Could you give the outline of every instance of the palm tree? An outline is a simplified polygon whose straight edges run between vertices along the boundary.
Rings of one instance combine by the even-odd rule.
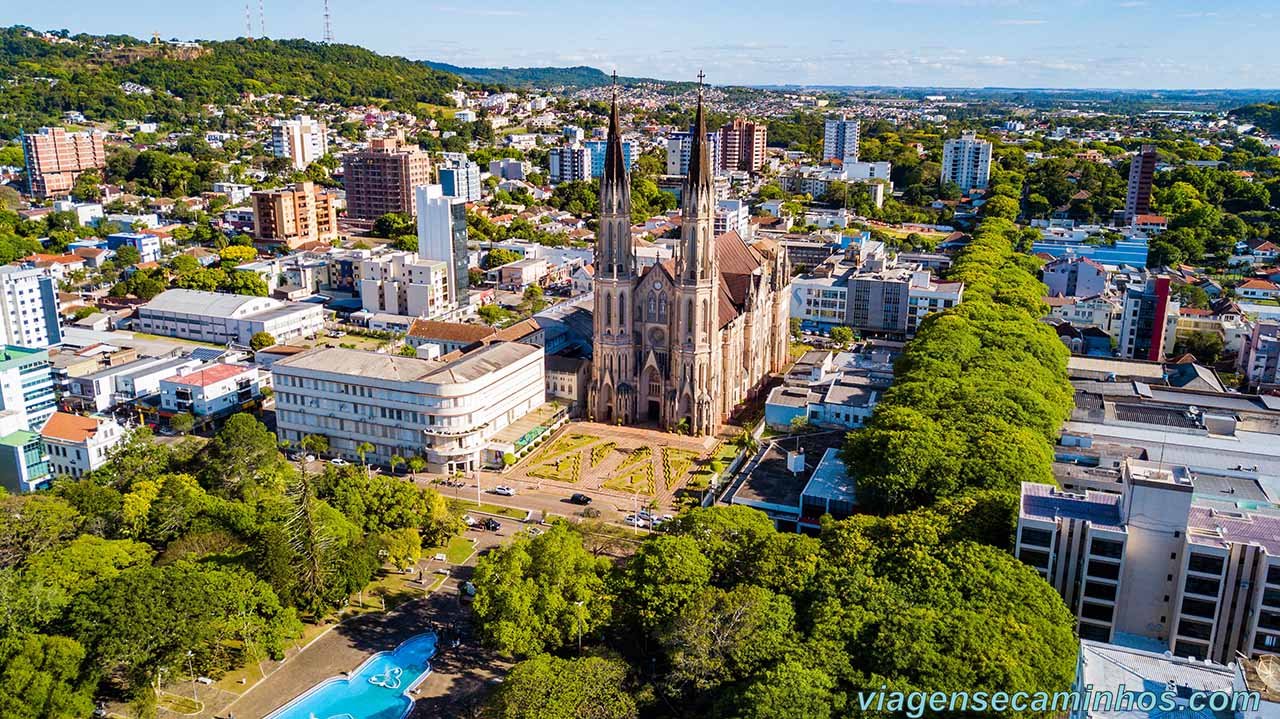
[[[369,474],[369,468],[366,459],[366,454],[374,451],[375,447],[370,442],[363,442],[357,446],[356,451],[365,470],[367,475]]]
[[[392,454],[389,459],[389,463],[393,476],[396,472],[397,466],[404,463],[406,459],[396,454]]]
[[[427,464],[426,460],[420,456],[413,456],[407,459],[407,465],[411,474],[416,474],[421,472],[426,469]]]

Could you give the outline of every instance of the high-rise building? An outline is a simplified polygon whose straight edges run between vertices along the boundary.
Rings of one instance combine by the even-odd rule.
[[[435,317],[443,315],[455,307],[449,296],[449,264],[440,260],[421,260],[415,252],[397,251],[362,260],[360,267],[360,292],[363,309],[368,312],[378,312],[417,317]]]
[[[273,123],[271,129],[271,151],[275,157],[288,159],[294,169],[302,170],[325,155],[328,150],[328,140],[327,129],[324,123],[302,114],[291,120],[281,120]]]
[[[826,119],[824,127],[823,161],[834,159],[844,162],[858,161],[860,143],[860,121],[856,119],[850,119],[843,115]]]
[[[22,141],[30,194],[38,198],[65,195],[70,192],[77,177],[86,170],[106,167],[106,160],[103,142],[104,134],[97,131],[90,131],[69,133],[62,127],[46,127],[33,134],[23,134]]]
[[[1252,331],[1245,340],[1238,359],[1239,367],[1251,387],[1268,390],[1280,388],[1280,321],[1261,319],[1254,323]]]
[[[758,172],[765,162],[765,150],[767,143],[767,124],[752,122],[740,117],[734,119],[732,123],[721,128],[719,132],[721,148],[721,169],[728,171],[741,171]]]
[[[1129,172],[1125,209],[1125,223],[1131,223],[1139,215],[1150,214],[1153,177],[1158,157],[1157,149],[1152,145],[1142,145],[1141,149],[1132,159]]]
[[[265,243],[280,243],[291,249],[313,242],[331,242],[338,238],[337,213],[334,197],[329,193],[318,188],[311,181],[292,184],[282,189],[254,192],[251,197],[254,211],[254,239]]]
[[[992,147],[990,142],[979,139],[974,134],[965,134],[961,137],[945,141],[940,181],[953,183],[959,186],[962,191],[985,188],[989,184]]]
[[[667,175],[687,175],[693,151],[693,132],[676,132],[669,136],[667,144]],[[723,174],[722,148],[720,134],[715,132],[707,132],[705,146],[711,161],[711,169],[714,176]]]
[[[0,266],[0,344],[42,349],[62,343],[59,320],[59,307],[56,282],[33,264]]]
[[[352,218],[375,219],[387,213],[416,214],[415,187],[430,183],[431,164],[428,155],[416,146],[405,145],[399,136],[372,140],[368,149],[344,155],[344,181],[347,215]]]
[[[466,202],[474,202],[480,200],[482,196],[482,188],[479,165],[473,162],[465,159],[458,161],[453,161],[449,166],[440,168],[439,173],[440,184],[444,195],[460,198]]]
[[[466,202],[463,198],[449,196],[440,185],[427,185],[416,188],[418,213],[418,256],[425,260],[444,261],[448,267],[448,296],[455,302],[461,304],[465,303],[469,279],[468,275],[469,265],[468,260]]]
[[[1130,286],[1126,289],[1118,346],[1120,357],[1132,359],[1162,361],[1167,350],[1171,350],[1176,328],[1179,304],[1171,299],[1170,277],[1154,277],[1139,285]]]
[[[697,436],[717,433],[732,409],[761,391],[769,375],[780,370],[787,360],[787,304],[790,276],[784,249],[771,243],[749,244],[738,232],[715,233],[716,204],[712,147],[720,135],[707,132],[704,106],[699,96],[682,194],[681,234],[673,259],[641,268],[631,231],[630,178],[623,161],[619,115],[615,96],[609,124],[604,170],[600,182],[600,218],[596,238],[593,284],[593,354],[589,412],[598,422],[651,423],[667,429],[681,428]],[[678,161],[681,151],[679,138],[672,138],[672,153]]]
[[[548,180],[553,184],[577,181],[589,181],[592,177],[593,152],[580,144],[572,146],[558,147],[550,149],[548,154],[549,168]]]
[[[0,350],[0,486],[13,494],[48,488],[51,479],[47,457],[39,433],[56,410],[56,399],[48,352],[44,350],[6,345]]]
[[[582,143],[591,153],[591,178],[597,178],[603,176],[607,145],[607,140],[593,140]],[[623,161],[627,172],[631,171],[632,165],[637,155],[638,147],[630,141],[624,140],[622,144]]]

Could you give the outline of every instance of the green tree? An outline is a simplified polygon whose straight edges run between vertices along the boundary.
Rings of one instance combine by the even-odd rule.
[[[86,655],[83,647],[72,638],[35,634],[0,639],[0,715],[8,719],[79,719],[90,716],[93,711],[93,683],[80,673]]]
[[[793,643],[794,610],[789,599],[759,587],[741,585],[728,590],[708,586],[686,604],[674,622],[662,634],[661,641],[668,654],[671,667],[667,680],[673,687],[707,691],[725,683],[742,680],[774,665]]]
[[[619,660],[596,657],[564,659],[544,654],[519,663],[509,673],[490,701],[491,714],[499,719],[632,719],[637,716],[636,703],[625,687],[627,672],[626,664]]]
[[[853,331],[850,327],[842,326],[838,326],[831,329],[830,333],[830,337],[833,344],[840,348],[847,348],[853,342],[854,336]]]
[[[519,538],[511,545],[499,548],[483,556],[477,565],[473,581],[477,589],[473,610],[481,633],[487,643],[507,655],[531,656],[569,646],[582,636],[588,636],[608,622],[612,612],[605,576],[609,568],[608,560],[591,556],[584,547],[580,536],[561,521],[534,539]]]
[[[407,528],[390,530],[382,534],[382,541],[387,554],[387,561],[394,567],[401,570],[406,570],[418,561],[422,553],[422,538],[417,528]]]
[[[170,426],[173,430],[181,434],[189,434],[194,428],[195,419],[193,415],[187,412],[182,412],[174,415],[169,419]]]
[[[416,226],[413,216],[403,213],[387,213],[376,219],[369,234],[375,237],[391,239],[406,235],[416,235]]]
[[[1018,217],[1020,210],[1019,205],[1016,199],[1003,195],[996,195],[985,202],[980,209],[980,214],[985,218],[998,218],[1013,221]]]
[[[68,502],[55,496],[43,494],[27,494],[12,496],[0,496],[0,568],[12,566],[22,562],[41,552],[55,548],[68,540],[79,528],[82,518]]]
[[[656,536],[645,542],[627,564],[619,582],[619,594],[628,598],[624,606],[631,622],[650,635],[665,626],[682,612],[685,606],[705,588],[712,576],[712,564],[700,550],[697,540],[687,536]]]
[[[520,260],[522,255],[514,251],[499,247],[490,249],[484,259],[484,269],[491,269]]]
[[[125,267],[139,263],[141,260],[141,255],[138,249],[131,245],[122,245],[115,250],[115,259],[118,264]]]
[[[818,668],[810,668],[795,660],[787,660],[769,669],[745,687],[737,702],[737,716],[743,719],[828,719],[843,706],[843,697],[837,694],[835,681],[828,672]]]
[[[256,352],[276,344],[276,339],[272,334],[264,331],[261,331],[254,334],[250,340],[250,347]]]
[[[233,271],[227,274],[225,283],[219,289],[223,292],[241,295],[266,297],[270,292],[266,281],[255,272],[243,271]]]
[[[1173,352],[1174,356],[1189,353],[1193,355],[1199,363],[1212,366],[1220,360],[1225,349],[1225,343],[1221,336],[1213,332],[1194,332],[1176,340]]]
[[[205,486],[222,490],[233,495],[240,493],[246,485],[265,482],[275,484],[284,468],[284,461],[278,450],[275,436],[253,415],[246,413],[238,413],[231,416],[207,446],[207,461],[202,479]]]

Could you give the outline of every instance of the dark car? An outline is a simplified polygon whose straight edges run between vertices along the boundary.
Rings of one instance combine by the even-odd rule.
[[[485,530],[497,532],[501,528],[501,524],[495,520],[491,518],[485,520],[484,524]]]
[[[592,498],[582,493],[575,493],[570,498],[570,502],[580,505],[587,505],[592,502]]]

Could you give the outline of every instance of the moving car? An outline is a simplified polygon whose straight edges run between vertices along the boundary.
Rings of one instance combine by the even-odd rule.
[[[503,496],[514,496],[516,493],[515,489],[508,486],[500,485],[495,487],[493,491],[496,494]]]
[[[569,502],[580,505],[589,505],[592,501],[591,497],[581,493],[575,493],[569,498]]]
[[[492,518],[487,518],[484,523],[484,529],[495,532],[501,529],[501,524]]]
[[[336,457],[330,460],[330,464],[334,466],[345,466],[349,464],[348,461],[340,457]]]

